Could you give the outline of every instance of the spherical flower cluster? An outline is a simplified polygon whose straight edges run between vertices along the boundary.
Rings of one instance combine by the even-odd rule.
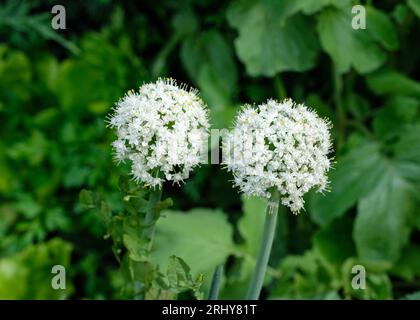
[[[189,90],[184,86],[179,87],[173,79],[164,80],[160,79],[156,82],[140,86],[138,93],[131,91],[118,101],[108,120],[110,127],[116,129],[117,139],[112,143],[117,161],[131,160],[131,173],[135,180],[154,187],[161,186],[164,180],[179,183],[189,177],[190,171],[200,163],[204,148],[207,144],[209,125],[207,108],[194,90]]]
[[[329,132],[330,126],[329,122],[322,119],[302,104],[295,104],[290,98],[280,102],[270,100],[256,108],[246,104],[236,118],[235,128],[224,137],[223,144],[223,162],[234,175],[234,183],[245,194],[270,198],[272,188],[277,188],[280,194],[282,204],[289,207],[293,213],[299,212],[304,206],[303,195],[314,187],[318,187],[318,191],[323,191],[326,187],[328,182],[326,174],[330,167],[330,160],[328,156],[332,145]]]

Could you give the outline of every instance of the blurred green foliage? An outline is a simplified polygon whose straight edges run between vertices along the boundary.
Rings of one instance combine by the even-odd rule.
[[[296,217],[281,208],[277,233],[262,298],[361,299],[419,298],[420,280],[420,82],[416,80],[420,63],[420,1],[250,0],[162,0],[158,2],[78,1],[66,2],[67,30],[54,31],[50,26],[51,8],[56,1],[28,1],[8,0],[0,4],[0,298],[57,299],[93,299],[129,297],[133,288],[127,288],[127,277],[142,277],[148,265],[129,262],[121,257],[121,272],[114,255],[123,244],[131,254],[143,246],[128,224],[122,229],[112,221],[123,212],[131,213],[120,194],[119,177],[128,174],[127,167],[113,164],[110,144],[114,135],[105,127],[105,117],[116,100],[128,90],[159,77],[170,76],[198,88],[211,110],[211,120],[215,128],[229,127],[241,103],[288,97],[306,103],[333,123],[336,164],[330,174],[331,191],[325,195],[309,193],[305,212]],[[214,268],[220,264],[225,264],[221,298],[242,298],[254,265],[265,204],[263,200],[241,198],[228,181],[233,178],[218,166],[202,165],[182,187],[165,186],[164,194],[173,199],[173,206],[163,211],[158,223],[151,260],[157,268],[148,298],[189,298],[181,294],[187,289],[194,291],[194,298],[202,298]],[[67,267],[67,290],[51,291],[51,266],[61,264]],[[366,6],[367,30],[351,29],[351,6],[360,3]],[[352,267],[358,263],[366,267],[366,290],[352,289]],[[107,210],[87,210],[96,206],[98,199],[91,193],[79,194],[82,189],[96,190]],[[103,238],[109,231],[113,241]]]

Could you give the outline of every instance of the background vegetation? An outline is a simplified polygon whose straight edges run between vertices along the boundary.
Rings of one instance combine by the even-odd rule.
[[[420,84],[417,80],[420,63],[420,1],[364,1],[367,11],[367,30],[351,29],[351,6],[360,2],[347,0],[253,0],[65,1],[67,30],[54,31],[50,25],[53,1],[9,1],[0,1],[0,298],[19,299],[96,298],[127,298],[124,275],[120,272],[98,210],[84,210],[78,196],[82,189],[94,190],[105,199],[110,211],[117,212],[123,208],[118,182],[119,176],[128,174],[127,168],[113,164],[110,144],[114,135],[105,127],[104,118],[116,100],[128,90],[159,77],[170,76],[198,88],[211,109],[212,125],[217,128],[230,127],[235,113],[243,102],[261,103],[269,98],[291,97],[312,107],[334,124],[336,166],[331,172],[331,192],[325,195],[309,194],[305,211],[296,217],[282,208],[263,298],[384,299],[420,296]],[[264,202],[257,199],[243,199],[231,186],[229,174],[219,166],[203,164],[181,188],[168,185],[164,193],[173,199],[173,205],[159,221],[152,258],[164,272],[169,256],[175,254],[187,262],[193,275],[204,274],[204,290],[216,265],[225,264],[221,298],[242,298],[253,267],[264,215]],[[54,263],[67,266],[67,290],[51,290],[51,267]],[[352,290],[352,266],[362,264],[367,269],[367,289]]]

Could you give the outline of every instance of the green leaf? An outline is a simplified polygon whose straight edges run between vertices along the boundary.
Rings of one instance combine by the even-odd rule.
[[[156,275],[156,271],[153,265],[150,263],[146,261],[137,261],[129,259],[127,261],[130,274],[132,280],[136,281],[140,281],[147,289],[145,290],[149,289]]]
[[[363,260],[381,263],[389,263],[390,266],[397,261],[400,255],[401,248],[407,243],[410,230],[409,223],[412,213],[415,208],[415,204],[411,195],[412,187],[396,173],[394,167],[390,167],[384,170],[376,186],[371,192],[361,199],[358,205],[358,213],[355,222],[353,234],[359,257]]]
[[[420,300],[420,291],[418,291],[413,293],[403,296],[405,297],[400,298],[400,300]],[[419,15],[420,17],[420,12]],[[420,8],[419,9],[420,11]]]
[[[366,300],[375,299],[383,300],[392,298],[392,288],[390,279],[386,273],[378,272],[370,266],[364,264],[359,260],[355,258],[349,258],[342,266],[342,278],[341,282],[343,287],[344,296],[348,299],[362,299]],[[356,274],[352,272],[355,265],[365,267],[365,285],[366,285],[365,289],[354,289],[352,285],[352,281]]]
[[[366,9],[367,29],[370,33],[372,37],[382,45],[385,49],[390,50],[397,50],[399,47],[399,43],[398,34],[394,25],[391,20],[387,14],[373,7],[369,6]]]
[[[82,206],[87,209],[92,209],[97,207],[99,202],[99,196],[90,190],[82,189],[80,192],[79,197],[79,201]]]
[[[95,33],[87,33],[82,40],[82,55],[77,59],[69,59],[64,61],[60,66],[54,91],[62,108],[73,113],[89,111],[95,113],[107,111],[105,107],[107,104],[109,108],[127,89],[127,79],[134,74],[134,80],[138,83],[144,73],[138,60],[130,53],[129,49],[122,50],[111,44],[104,35]]]
[[[41,205],[33,199],[34,198],[28,195],[29,194],[25,194],[20,197],[15,206],[17,211],[27,218],[32,219],[36,217],[41,213],[43,209]]]
[[[130,193],[130,180],[127,176],[123,175],[120,175],[118,179],[118,187],[120,191],[123,195],[126,195]]]
[[[189,36],[183,43],[181,49],[181,60],[189,75],[195,82],[199,88],[204,101],[209,104],[211,111],[211,118],[216,127],[224,128],[229,125],[233,117],[233,111],[229,114],[227,111],[232,109],[232,102],[236,94],[237,88],[237,70],[231,47],[222,34],[215,30],[211,30],[200,34],[199,36]]]
[[[170,286],[181,286],[186,285],[192,281],[192,278],[190,272],[191,271],[188,265],[180,258],[176,256],[170,256],[167,269],[167,276]]]
[[[194,294],[197,299],[202,299],[203,294],[200,290],[203,280],[203,276],[201,273],[197,278],[193,279],[190,268],[185,262],[184,260],[176,256],[170,256],[167,271],[167,277],[169,285],[171,291],[175,291],[179,294],[180,293],[191,290]]]
[[[210,275],[216,265],[224,264],[227,257],[235,252],[232,240],[232,227],[227,221],[226,216],[220,210],[200,209],[194,209],[188,212],[165,211],[162,218],[158,221],[151,258],[155,262],[162,268],[166,268],[168,263],[168,258],[174,254],[184,259],[194,272],[206,272]]]
[[[331,295],[331,291],[333,290],[331,279],[326,270],[321,263],[321,260],[317,252],[311,251],[307,251],[302,255],[288,255],[282,262],[279,269],[281,276],[273,288],[270,293],[270,299],[324,299],[326,295]]]
[[[416,245],[408,245],[402,252],[401,257],[391,271],[391,273],[395,275],[405,279],[407,281],[413,281],[415,277],[420,277],[420,246]]]
[[[385,55],[366,30],[356,30],[352,28],[352,18],[350,10],[343,10],[332,8],[327,8],[321,12],[318,18],[317,30],[319,35],[322,47],[331,57],[339,72],[344,73],[349,71],[350,67],[354,67],[358,73],[364,74],[373,71],[383,64],[385,60]]]
[[[402,136],[398,142],[393,146],[392,151],[395,155],[395,166],[400,174],[405,180],[410,182],[413,187],[417,189],[416,195],[417,200],[420,200],[420,153],[417,151],[420,150],[420,125],[410,127],[402,132]],[[417,217],[418,225],[420,229],[420,218]]]
[[[313,240],[314,248],[332,264],[341,265],[346,259],[355,255],[355,247],[351,237],[353,224],[351,219],[347,217],[343,217],[343,218],[335,220],[321,229],[314,235]]]
[[[394,7],[394,8],[391,15],[398,24],[399,26],[403,25],[403,24],[407,17],[410,12],[409,11],[408,7],[404,4],[399,4]]]
[[[2,110],[1,102],[6,103],[12,107],[16,106],[18,107],[29,99],[30,95],[30,91],[28,89],[32,76],[29,59],[23,52],[12,50],[3,44],[0,44],[0,111]]]
[[[319,116],[323,118],[328,118],[332,123],[334,120],[334,113],[331,106],[324,101],[323,100],[318,93],[311,93],[305,98],[306,105],[310,106],[316,111]]]
[[[361,121],[363,121],[369,116],[370,110],[369,102],[365,98],[360,95],[359,95],[354,92],[349,92],[349,93],[345,95],[344,100],[343,102],[346,109],[357,119]]]
[[[90,168],[76,165],[71,167],[65,173],[63,179],[63,184],[66,188],[79,187],[83,185],[87,179],[91,170]]]
[[[162,201],[158,202],[155,207],[155,210],[159,212],[163,210],[167,209],[173,206],[173,202],[172,198],[167,198]]]
[[[392,96],[386,103],[375,115],[373,122],[374,133],[381,139],[385,140],[391,137],[394,137],[400,134],[402,129],[407,125],[413,122],[418,114],[420,103],[418,99],[412,97],[398,96]]]
[[[67,272],[66,275],[66,288],[62,290],[54,290],[51,285],[51,281],[54,276],[51,272],[53,265],[63,265],[69,272],[70,258],[72,248],[70,244],[60,239],[56,238],[44,243],[30,246],[18,254],[6,258],[0,259],[0,299],[63,299],[69,296],[73,292],[73,287]]]
[[[420,19],[420,0],[407,0],[407,4]]]
[[[55,91],[54,90],[57,80],[59,69],[59,63],[56,57],[52,55],[43,55],[38,62],[37,60],[35,66],[39,81],[47,88],[51,91]],[[51,110],[57,111],[55,108]]]
[[[149,261],[148,255],[148,246],[149,240],[142,237],[141,233],[143,229],[141,224],[142,222],[138,215],[128,215],[124,217],[123,223],[122,238],[124,245],[127,249],[130,259],[139,262]]]
[[[319,11],[325,7],[328,6],[342,7],[346,7],[350,5],[351,4],[351,0],[339,0],[341,1],[333,0],[298,0],[295,2],[300,2],[300,9],[306,14],[312,14]]]
[[[175,14],[172,20],[172,24],[175,31],[177,33],[180,35],[192,35],[198,28],[198,23],[197,18],[193,11],[189,9],[185,9],[181,10]]]
[[[200,36],[187,38],[183,43],[181,50],[181,57],[183,64],[191,78],[195,80],[198,85],[204,99],[213,108],[223,108],[230,104],[235,93],[237,81],[237,71],[230,46],[223,36],[218,31],[212,30],[200,34]]]
[[[333,168],[330,172],[330,187],[331,191],[323,195],[313,193],[309,203],[311,217],[317,223],[323,225],[341,216],[351,207],[357,202],[357,200],[370,191],[376,184],[383,171],[383,164],[379,150],[379,145],[372,143],[367,143],[355,148],[342,158],[337,160],[337,168]]]
[[[235,46],[238,57],[245,64],[248,74],[252,76],[272,76],[279,72],[286,71],[305,71],[314,67],[318,53],[318,45],[312,24],[312,20],[299,14],[287,17],[298,10],[291,1],[282,2],[268,1],[236,1],[228,8],[227,17],[231,26],[238,30],[239,35],[235,42]]]
[[[405,75],[397,71],[393,70],[382,70],[372,74],[367,77],[367,83],[370,89],[375,93],[379,95],[384,95],[391,94],[396,95],[420,97],[420,83],[411,79]]]
[[[420,184],[420,158],[418,151],[420,129],[415,127],[410,130],[402,131],[402,138],[394,145],[381,147],[375,143],[365,143],[355,148],[343,158],[338,160],[337,169],[331,172],[331,192],[324,197],[313,194],[310,202],[311,214],[313,220],[321,225],[325,224],[342,215],[358,201],[358,211],[353,232],[353,236],[359,256],[366,261],[371,261],[382,264],[387,264],[388,268],[398,259],[401,249],[406,242],[408,234],[411,228],[416,201],[415,196]]]
[[[238,228],[241,235],[245,241],[245,250],[250,254],[255,257],[256,257],[259,249],[259,245],[264,223],[266,206],[267,206],[267,201],[259,197],[242,197],[243,207],[243,214],[242,218],[238,221]]]

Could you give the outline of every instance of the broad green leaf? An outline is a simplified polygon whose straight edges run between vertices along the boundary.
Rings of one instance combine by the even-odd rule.
[[[420,18],[420,0],[407,0],[407,3],[408,5],[419,18]]]
[[[320,13],[318,20],[317,29],[322,47],[331,57],[339,72],[344,73],[349,71],[351,67],[355,68],[358,73],[364,74],[373,71],[383,64],[385,60],[385,55],[368,32],[365,30],[356,30],[352,28],[352,18],[350,10],[343,10],[332,8],[327,8]]]
[[[393,146],[380,146],[374,143],[366,143],[354,148],[351,152],[342,159],[338,159],[337,169],[331,172],[331,193],[324,197],[316,195],[312,197],[311,206],[311,214],[314,221],[320,224],[325,224],[342,215],[358,201],[358,211],[353,234],[358,254],[363,260],[383,264],[390,266],[398,259],[401,249],[406,242],[415,215],[416,201],[415,196],[420,184],[420,158],[417,147],[420,143],[418,127],[402,132],[402,138]]]
[[[249,17],[256,17],[257,14],[268,14],[268,17],[273,18],[275,17],[269,13],[275,14],[279,22],[283,23],[290,17],[297,13],[304,6],[303,1],[289,0],[275,1],[277,0],[259,0],[252,2],[244,0],[237,0],[232,3],[228,9],[228,15],[229,23],[234,24],[239,24],[241,16],[245,15]],[[253,15],[252,10],[257,11],[255,16]]]
[[[406,181],[410,182],[412,186],[418,190],[415,194],[417,199],[420,200],[420,152],[418,152],[420,149],[420,125],[416,125],[402,132],[402,136],[398,142],[393,145],[392,151],[395,155],[395,166],[400,174]],[[420,228],[420,214],[417,214],[418,225]]]
[[[229,125],[233,115],[229,117],[226,111],[232,109],[232,102],[236,94],[237,86],[237,70],[231,47],[222,34],[215,30],[211,30],[200,34],[199,36],[189,36],[183,43],[181,49],[181,60],[189,75],[193,79],[197,85],[205,102],[210,106],[212,119],[216,126],[223,128]]]
[[[175,31],[177,33],[180,35],[192,35],[198,28],[198,23],[196,15],[189,9],[183,9],[178,12],[174,16],[172,20],[172,24]]]
[[[407,125],[416,120],[416,117],[419,111],[420,101],[417,99],[412,97],[398,96],[391,96],[391,98],[387,101],[383,107],[376,112],[373,122],[374,133],[381,139],[385,140],[391,137],[394,137],[400,134],[402,129]]]
[[[194,209],[188,212],[165,211],[157,224],[157,228],[154,241],[152,255],[152,261],[156,262],[162,269],[166,269],[169,257],[175,254],[183,259],[188,265],[194,273],[205,272],[208,280],[216,265],[223,264],[228,256],[234,253],[235,249],[232,240],[232,227],[227,221],[226,216],[220,210],[200,209]]]
[[[383,70],[374,73],[367,77],[367,83],[370,89],[375,93],[379,95],[383,95],[392,94],[396,95],[420,97],[420,83],[397,71],[393,70]]]
[[[247,72],[252,76],[272,76],[279,72],[286,71],[305,71],[314,67],[318,51],[318,45],[312,24],[312,20],[299,14],[285,18],[297,9],[288,1],[284,2],[266,1],[237,1],[230,6],[227,13],[227,17],[231,26],[238,30],[239,35],[235,42],[235,46],[238,57],[245,64]]]
[[[321,229],[314,235],[313,240],[314,248],[331,263],[338,265],[341,265],[346,259],[355,255],[355,247],[351,237],[353,224],[351,219],[347,217],[343,217],[343,218],[335,220]]]
[[[181,56],[183,64],[192,79],[196,81],[204,98],[212,108],[223,108],[230,104],[232,98],[235,93],[237,81],[237,72],[235,63],[233,59],[232,51],[227,42],[219,32],[212,30],[200,34],[200,36],[187,38],[183,43],[181,51]]]
[[[359,257],[363,260],[381,263],[385,262],[391,265],[397,261],[400,255],[401,248],[407,243],[410,230],[409,223],[412,213],[415,208],[415,204],[412,195],[412,187],[404,180],[399,175],[393,167],[388,167],[383,172],[377,183],[376,187],[369,193],[361,199],[358,205],[358,213],[356,218],[353,232],[353,236]]]
[[[313,194],[309,203],[311,217],[317,223],[323,225],[341,216],[363,196],[375,186],[384,169],[384,165],[379,152],[379,145],[372,143],[367,143],[355,148],[342,158],[338,158],[336,167],[330,171],[330,178],[331,182],[330,187],[331,191],[324,195],[318,194]]]
[[[342,7],[346,7],[350,5],[351,4],[351,0],[339,0],[341,1],[333,0],[297,0],[295,1],[300,3],[299,8],[306,14],[312,14],[319,11],[325,7],[328,6]]]
[[[381,44],[385,49],[390,50],[395,50],[399,48],[399,43],[398,34],[394,25],[392,21],[387,14],[373,7],[369,6],[366,9],[366,16],[367,26],[366,30],[368,30],[373,38]]]
[[[408,245],[402,252],[401,257],[391,271],[391,273],[400,277],[408,281],[413,281],[415,277],[420,276],[420,246],[416,245]]]

